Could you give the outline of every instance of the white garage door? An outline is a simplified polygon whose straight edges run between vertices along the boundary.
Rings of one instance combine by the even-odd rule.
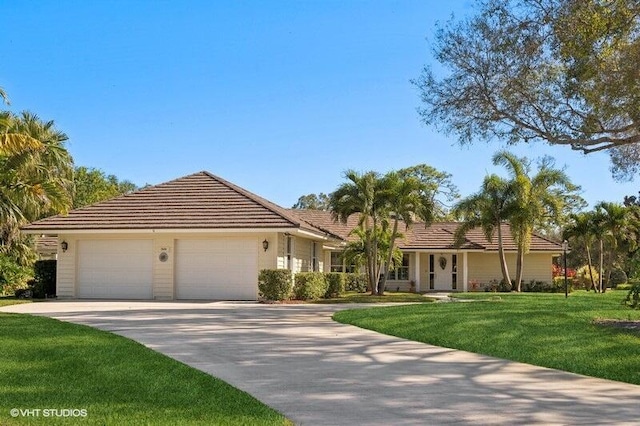
[[[258,272],[257,257],[258,243],[252,239],[233,238],[233,239],[199,240],[178,240],[176,244],[176,263],[175,267],[176,289],[176,298],[181,299],[253,300],[257,299],[257,276]]]
[[[80,240],[78,244],[78,298],[135,299],[152,299],[152,278],[153,248],[151,240]]]

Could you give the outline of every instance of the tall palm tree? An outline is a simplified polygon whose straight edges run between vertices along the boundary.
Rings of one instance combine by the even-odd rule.
[[[607,270],[607,281],[609,281],[613,267],[613,253],[618,247],[619,242],[627,235],[632,233],[632,229],[627,229],[630,225],[628,211],[623,205],[617,203],[605,202],[600,202],[595,207],[594,219],[595,225],[595,232],[599,240],[600,246],[600,292],[606,291],[603,285],[604,265],[604,243],[607,242],[609,252]]]
[[[493,156],[493,164],[505,166],[511,176],[512,194],[512,213],[509,220],[513,237],[517,245],[516,270],[516,290],[521,292],[521,287],[523,272],[524,256],[529,250],[534,229],[544,222],[557,222],[564,208],[566,194],[576,190],[567,175],[562,170],[554,169],[549,161],[543,161],[537,173],[533,176],[529,176],[530,170],[530,164],[526,158],[519,158],[508,151],[500,151]]]
[[[390,172],[383,178],[384,182],[382,186],[386,192],[386,198],[393,223],[389,241],[389,247],[386,260],[384,266],[384,272],[381,287],[382,291],[384,291],[390,268],[391,269],[395,246],[395,242],[400,235],[398,229],[400,222],[404,223],[406,230],[414,223],[414,219],[419,219],[427,225],[433,222],[435,215],[435,207],[434,194],[431,187],[424,181],[418,179],[410,174],[406,174],[402,172]]]
[[[591,251],[591,245],[593,244],[594,232],[594,212],[581,212],[581,213],[570,215],[571,224],[564,231],[564,238],[567,239],[582,240],[586,251],[589,270],[589,276],[591,283],[591,287],[595,291],[599,291],[592,274],[593,266]]]
[[[511,283],[504,249],[502,224],[511,217],[513,207],[511,202],[513,195],[513,185],[508,181],[494,174],[485,177],[480,191],[463,199],[454,206],[453,212],[456,217],[462,220],[454,235],[457,246],[463,245],[466,235],[470,230],[481,227],[488,241],[492,241],[497,232],[499,260],[503,279],[507,283]]]
[[[38,142],[38,148],[28,147],[15,151],[6,150],[0,153],[0,245],[7,249],[19,235],[15,230],[24,222],[34,220],[53,213],[65,213],[71,205],[73,163],[70,155],[64,146],[67,136],[56,129],[53,122],[42,122],[35,114],[23,113],[19,116],[10,115],[10,124],[7,134],[22,135]]]
[[[366,273],[372,295],[378,294],[379,290],[378,284],[381,267],[379,256],[378,240],[380,235],[380,229],[387,216],[387,193],[383,188],[384,183],[379,174],[374,172],[359,173],[353,170],[347,170],[344,175],[347,181],[341,185],[330,196],[329,205],[334,219],[346,223],[349,217],[354,214],[358,214],[358,227],[362,232],[362,238],[364,238],[364,249],[367,254],[366,259]]]
[[[9,111],[0,111],[0,156],[16,154],[24,150],[35,149],[41,148],[41,144],[38,140],[23,133],[12,131],[13,126],[15,122],[15,117]],[[0,86],[0,99],[8,105],[9,101],[8,97],[5,91]]]

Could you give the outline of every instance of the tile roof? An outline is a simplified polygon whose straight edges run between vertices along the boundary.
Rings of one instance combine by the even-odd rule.
[[[402,224],[399,231],[405,236],[398,241],[398,247],[405,250],[418,249],[430,250],[429,249],[451,250],[456,249],[454,242],[454,234],[459,224],[455,222],[437,222],[425,227],[424,223],[415,223],[407,229]],[[357,224],[358,219],[356,215],[349,217],[346,224],[334,221],[331,213],[326,211],[312,210],[290,210],[292,214],[313,224],[324,231],[337,236],[347,241],[355,239],[349,233]],[[469,231],[460,249],[498,251],[497,235],[489,242],[480,228]],[[536,234],[532,236],[530,251],[552,251],[557,252],[561,251],[561,244]],[[516,251],[517,247],[511,235],[509,224],[502,224],[505,250]]]
[[[317,233],[325,234],[304,220],[292,214],[287,210],[225,180],[203,171],[168,182],[71,211],[66,215],[59,215],[37,221],[22,228],[27,231],[105,230],[168,229],[233,229],[298,228]]]

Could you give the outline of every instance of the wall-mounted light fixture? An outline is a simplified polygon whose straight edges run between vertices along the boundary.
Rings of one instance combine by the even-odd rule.
[[[265,239],[262,243],[262,248],[263,246],[264,251],[268,251],[267,250],[269,246],[269,244],[268,240]]]
[[[68,248],[68,243],[66,241],[62,241],[60,245],[62,249],[63,252],[66,252]]]

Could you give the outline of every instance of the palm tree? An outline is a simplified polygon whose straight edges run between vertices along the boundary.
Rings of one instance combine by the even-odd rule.
[[[20,135],[38,142],[38,148],[29,147],[18,150],[4,150],[0,155],[0,243],[6,250],[19,235],[16,231],[23,222],[35,220],[47,215],[66,212],[71,205],[72,181],[72,158],[64,146],[67,136],[56,129],[53,122],[42,122],[35,114],[23,113],[19,116],[9,115],[10,126],[5,134]]]
[[[11,130],[17,119],[10,112],[6,111],[0,111],[0,156],[7,155],[13,155],[25,150],[33,150],[41,148],[40,142],[36,139],[25,134]],[[8,97],[5,91],[0,86],[0,99],[8,105],[9,101]]]
[[[386,207],[387,203],[386,197],[388,193],[383,190],[383,181],[377,172],[369,172],[362,174],[349,169],[344,175],[348,182],[343,183],[330,197],[329,204],[334,219],[346,223],[349,217],[354,214],[358,214],[358,227],[361,231],[366,254],[366,273],[372,295],[378,294],[379,290],[378,280],[381,270],[381,263],[379,259],[378,239],[380,234],[380,228],[387,215]]]
[[[395,242],[400,235],[398,229],[400,221],[404,223],[406,230],[414,223],[415,218],[422,220],[426,226],[433,222],[435,215],[435,209],[434,194],[432,190],[426,182],[422,181],[411,175],[401,172],[390,172],[383,179],[384,181],[382,186],[386,192],[387,206],[393,220],[393,224],[389,240],[389,247],[386,260],[384,266],[384,272],[381,287],[382,291],[384,291],[390,268],[391,269],[395,246]]]
[[[570,217],[572,224],[565,229],[564,234],[564,239],[582,239],[586,251],[589,270],[589,275],[591,283],[591,287],[594,291],[598,291],[592,272],[593,268],[591,250],[591,246],[593,242],[594,234],[594,212],[581,212],[583,213],[573,214]]]
[[[495,233],[497,233],[499,258],[503,280],[507,283],[511,283],[504,250],[502,223],[512,216],[512,209],[513,185],[508,181],[494,174],[485,177],[480,191],[470,196],[465,198],[455,205],[453,212],[456,217],[462,220],[454,235],[457,246],[463,245],[466,235],[470,230],[481,227],[488,241],[492,241]]]
[[[594,214],[595,232],[599,240],[600,248],[600,292],[606,291],[603,285],[604,265],[604,242],[607,241],[609,246],[609,250],[607,270],[607,282],[609,281],[613,265],[613,253],[618,247],[619,242],[629,233],[627,228],[630,224],[628,220],[627,208],[620,204],[608,202],[601,202],[596,205]]]
[[[543,161],[538,171],[533,177],[529,176],[530,163],[524,158],[519,158],[505,150],[495,154],[493,158],[494,164],[505,166],[511,175],[512,195],[512,214],[509,218],[512,234],[517,246],[516,269],[516,290],[521,292],[521,287],[523,272],[524,256],[529,250],[534,229],[543,222],[557,222],[564,208],[566,194],[575,190],[568,177],[563,171],[553,168],[550,160]]]

